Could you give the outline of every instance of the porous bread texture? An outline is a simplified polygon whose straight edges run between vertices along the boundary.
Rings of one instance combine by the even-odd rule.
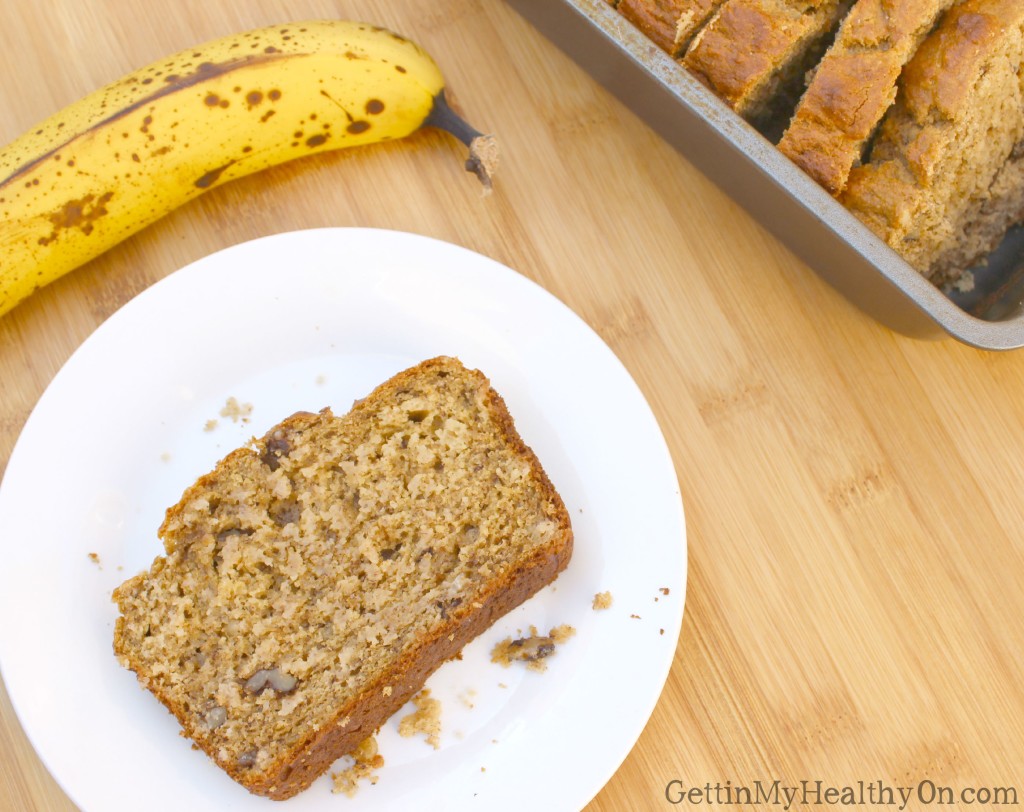
[[[778,101],[787,97],[791,86],[798,81],[802,87],[802,74],[820,54],[820,49],[848,8],[850,0],[727,0],[693,39],[682,62],[686,67],[744,118],[756,122],[771,116]]]
[[[436,358],[400,373],[357,403],[348,415],[298,413],[249,446],[232,452],[185,492],[159,529],[167,554],[113,592],[119,611],[113,644],[118,658],[177,718],[184,732],[236,781],[255,793],[282,800],[299,792],[372,733],[421,688],[431,673],[498,618],[550,582],[567,565],[573,548],[569,513],[531,450],[521,441],[503,401],[480,372],[467,370],[456,359]]]
[[[934,260],[931,274],[938,280],[954,281],[962,274],[963,270],[975,265],[997,247],[1011,227],[1024,223],[1024,141],[1016,146],[1005,164],[1001,167],[989,188],[989,193],[974,200],[962,219],[963,229],[960,238]]]
[[[841,24],[834,42],[813,71],[813,75],[778,146],[782,152],[834,196],[842,191],[853,166],[859,163],[868,143],[896,96],[897,81],[904,66],[940,17],[956,0],[857,0]]]
[[[938,285],[956,278],[964,268],[992,247],[979,245],[979,238],[995,229],[971,220],[986,210],[1005,220],[1007,207],[993,204],[993,183],[1024,136],[1024,3],[1019,0],[967,0],[951,9],[906,66],[896,104],[883,122],[867,163],[852,170],[841,202],[919,271]]]

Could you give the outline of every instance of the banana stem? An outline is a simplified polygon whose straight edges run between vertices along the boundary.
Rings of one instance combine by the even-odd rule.
[[[430,126],[447,132],[455,137],[469,148],[469,155],[464,168],[475,174],[488,192],[492,189],[492,179],[498,163],[498,144],[494,136],[480,133],[449,107],[443,88],[434,98],[433,106],[423,125]]]

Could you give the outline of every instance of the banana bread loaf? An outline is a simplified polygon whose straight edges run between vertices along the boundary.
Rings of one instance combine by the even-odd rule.
[[[980,214],[1006,218],[1008,207],[993,202],[993,183],[1024,138],[1024,3],[1019,0],[967,0],[951,9],[906,66],[895,106],[887,115],[872,148],[869,162],[853,169],[840,201],[916,268],[938,284],[949,281],[990,247],[981,250],[978,239],[992,228],[971,221]]]
[[[895,99],[897,81],[904,66],[933,27],[941,14],[953,4],[954,0],[857,0],[840,27],[834,43],[814,70],[813,76],[779,145],[779,149],[834,196],[844,188],[851,168],[859,163],[869,140]]]
[[[188,736],[233,778],[254,793],[282,800],[300,791],[373,732],[423,686],[428,676],[492,623],[555,578],[571,559],[572,535],[568,513],[532,451],[521,441],[503,401],[480,372],[467,370],[455,359],[437,358],[405,371],[380,386],[345,415],[299,413],[285,420],[251,445],[234,451],[186,491],[159,528],[166,551],[149,570],[125,582],[113,593],[120,612],[113,639],[116,655],[175,716]]]

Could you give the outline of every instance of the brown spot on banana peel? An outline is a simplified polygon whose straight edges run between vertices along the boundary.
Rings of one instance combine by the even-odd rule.
[[[237,161],[230,161],[219,167],[210,170],[196,180],[194,184],[197,188],[205,190],[217,182],[223,172]]]
[[[443,88],[434,98],[432,109],[421,126],[441,129],[456,137],[470,149],[465,165],[466,170],[474,173],[483,185],[485,193],[489,193],[493,187],[493,177],[497,169],[499,157],[498,143],[494,136],[482,134],[470,125],[449,105]]]
[[[106,205],[113,197],[113,192],[107,191],[98,198],[91,194],[79,199],[69,201],[59,208],[46,215],[53,227],[51,234],[38,240],[39,245],[45,246],[59,238],[61,232],[73,228],[79,228],[86,236],[93,231],[95,221],[108,214]]]

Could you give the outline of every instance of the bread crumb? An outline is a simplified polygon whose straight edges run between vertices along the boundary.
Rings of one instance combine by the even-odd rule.
[[[205,432],[211,432],[216,429],[218,425],[218,421],[215,419],[208,419],[204,425],[203,430]]]
[[[592,605],[593,610],[603,610],[611,608],[613,604],[613,597],[610,591],[605,591],[600,593],[595,594]]]
[[[382,690],[383,696],[387,697],[391,696],[393,691],[392,686],[385,686]]]
[[[473,688],[467,688],[466,690],[459,694],[459,699],[467,708],[472,709],[476,706],[473,701],[477,693]]]
[[[514,660],[525,662],[530,670],[542,672],[547,668],[546,658],[555,653],[556,646],[563,643],[575,634],[574,627],[564,624],[552,628],[546,636],[539,635],[536,627],[530,626],[530,637],[506,638],[495,645],[491,653],[491,661],[508,668]]]
[[[362,779],[367,779],[371,785],[375,785],[380,777],[374,772],[384,766],[384,760],[378,751],[378,746],[374,735],[362,741],[350,755],[344,757],[352,762],[345,770],[330,774],[333,783],[332,792],[336,794],[344,794],[349,797],[354,797],[358,790],[358,782]]]
[[[633,613],[634,614],[630,614],[630,618],[633,619],[641,619],[641,616],[637,614]]]
[[[99,566],[101,563],[99,554],[95,552],[89,552],[88,557],[93,563]]]
[[[957,291],[963,293],[967,293],[973,291],[975,287],[975,277],[973,272],[969,271],[964,271],[958,279],[953,283],[952,287]]]
[[[659,591],[663,594],[661,595],[668,596],[670,593],[670,589],[666,587],[661,587],[663,588],[659,588]]]
[[[567,624],[562,624],[551,629],[549,635],[554,641],[557,644],[562,644],[574,636],[575,636],[576,632],[575,628]]]
[[[221,417],[230,418],[234,424],[240,421],[248,424],[254,406],[250,403],[241,403],[234,397],[232,396],[227,399],[225,406],[221,409],[219,413]]]
[[[425,689],[418,694],[412,700],[416,710],[402,718],[399,723],[399,734],[404,737],[411,737],[420,734],[425,735],[426,741],[436,749],[440,749],[441,715],[441,705],[440,701],[431,697],[429,689]]]

